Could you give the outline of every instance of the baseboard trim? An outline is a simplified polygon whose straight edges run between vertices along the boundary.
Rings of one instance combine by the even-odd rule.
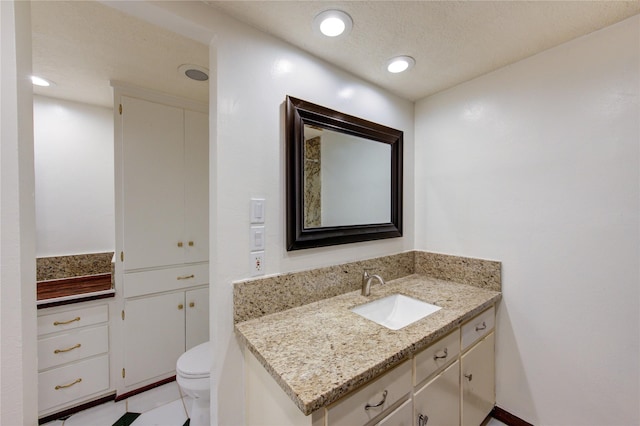
[[[176,375],[171,377],[167,378],[151,384],[142,387],[126,393],[116,396],[115,401],[117,402],[135,395],[146,391],[163,385],[172,382],[176,380]]]
[[[490,414],[490,416],[504,423],[509,426],[533,426],[533,425],[518,417],[497,406],[495,406]]]
[[[39,418],[38,423],[40,425],[69,416],[76,413],[113,400],[115,399],[115,393],[92,401],[90,401],[58,412],[51,414],[47,415],[41,418]]]

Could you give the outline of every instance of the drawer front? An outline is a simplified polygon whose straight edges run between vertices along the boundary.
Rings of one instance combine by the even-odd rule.
[[[50,370],[38,374],[38,407],[41,412],[57,406],[69,403],[109,389],[109,369],[108,354],[98,357],[79,362],[63,367]]]
[[[108,318],[108,305],[99,305],[90,307],[75,309],[48,314],[38,316],[38,336],[56,332],[70,330],[86,326],[107,322]]]
[[[414,386],[417,385],[439,370],[450,362],[456,359],[460,352],[460,332],[458,328],[454,331],[431,345],[426,349],[416,355],[415,359],[416,365]]]
[[[209,270],[208,263],[194,265],[140,272],[125,273],[123,279],[124,297],[127,298],[168,291],[178,290],[209,283]]]
[[[495,322],[495,307],[492,307],[477,316],[462,326],[462,349],[463,351],[480,339],[488,334],[494,328]]]
[[[75,361],[95,355],[108,352],[109,346],[108,331],[108,327],[105,323],[105,325],[74,330],[70,332],[52,337],[40,339],[38,342],[38,366],[39,370],[43,370],[70,362]]]
[[[352,426],[363,425],[376,417],[409,393],[411,389],[411,380],[412,366],[409,360],[400,365],[364,387],[341,400],[327,410],[327,424],[334,426]]]

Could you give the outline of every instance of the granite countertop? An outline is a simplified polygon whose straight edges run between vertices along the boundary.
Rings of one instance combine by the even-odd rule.
[[[237,335],[305,415],[333,402],[407,359],[450,331],[498,301],[502,293],[468,285],[436,279],[421,275],[410,275],[388,282],[385,286],[373,285],[370,297],[361,296],[359,290],[236,324]],[[442,309],[400,330],[393,331],[351,312],[349,308],[395,293],[401,293],[442,307]]]
[[[114,252],[106,252],[36,258],[37,286],[37,305],[38,309],[98,299],[108,297],[114,297],[115,293],[113,280],[115,264]]]

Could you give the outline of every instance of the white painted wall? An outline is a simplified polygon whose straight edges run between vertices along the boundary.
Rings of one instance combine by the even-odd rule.
[[[0,321],[0,425],[37,425],[37,382],[36,315],[35,233],[33,151],[32,90],[29,76],[31,72],[31,34],[29,2],[5,0],[0,2],[0,113]]]
[[[497,360],[497,405],[532,423],[543,425],[640,425],[639,327],[640,191],[639,163],[640,15],[623,22],[565,44],[416,103],[416,248],[430,251],[501,260],[503,264],[503,300],[498,311]]]
[[[212,281],[211,286],[212,338],[215,342],[215,364],[212,376],[212,413],[221,425],[242,424],[243,400],[243,360],[240,347],[233,333],[232,296],[232,281],[249,278],[249,201],[251,197],[266,197],[266,273],[271,274],[336,264],[409,250],[413,245],[413,104],[390,95],[288,45],[229,19],[223,19],[214,27],[218,33],[211,50],[212,86],[209,98],[218,101],[209,107],[214,114],[210,126],[212,135],[211,158],[211,249]],[[284,103],[286,94],[404,131],[405,172],[404,225],[405,237],[325,248],[287,252],[285,248],[285,224]]]
[[[115,234],[114,223],[114,133],[112,109],[40,96],[34,96],[34,153],[35,161],[37,257],[113,251]]]

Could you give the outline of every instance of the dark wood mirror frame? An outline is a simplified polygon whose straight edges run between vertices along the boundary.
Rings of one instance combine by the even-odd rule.
[[[287,95],[285,111],[286,117],[286,167],[287,251],[397,237],[402,237],[403,138],[403,132],[398,130],[310,103]],[[314,126],[371,140],[377,142],[389,144],[391,148],[391,178],[390,223],[365,224],[311,228],[304,228],[304,125]]]

